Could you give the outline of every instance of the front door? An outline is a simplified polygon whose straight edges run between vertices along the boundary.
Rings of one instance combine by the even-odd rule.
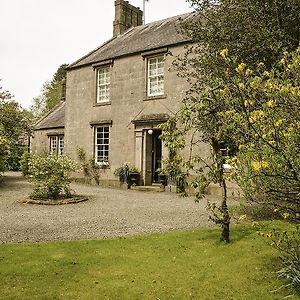
[[[144,164],[145,168],[144,179],[144,184],[146,185],[150,185],[153,183],[158,182],[158,174],[157,170],[162,167],[162,141],[160,138],[162,131],[158,129],[148,129],[150,130],[145,130],[146,135],[145,144],[145,157]]]
[[[153,130],[152,139],[152,171],[151,169],[152,177],[152,183],[158,182],[158,168],[159,170],[162,166],[162,141],[160,138],[161,133],[162,135],[162,131],[160,130]]]

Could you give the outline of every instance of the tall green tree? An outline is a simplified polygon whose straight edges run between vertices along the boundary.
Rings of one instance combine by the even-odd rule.
[[[32,117],[30,112],[21,108],[19,104],[13,99],[11,94],[0,86],[0,131],[1,143],[3,147],[2,156],[2,170],[7,169],[17,170],[19,167],[19,160],[22,153],[22,146],[27,144],[28,135],[30,134],[31,122],[31,117]]]
[[[41,95],[33,99],[33,104],[30,108],[34,115],[38,118],[49,111],[60,102],[62,95],[63,81],[66,77],[66,70],[67,64],[62,64],[57,70],[50,81],[45,82],[42,88]]]
[[[183,24],[184,31],[200,46],[196,52],[208,62],[200,60],[197,56],[198,63],[204,64],[207,77],[207,70],[218,71],[215,67],[218,60],[215,59],[215,54],[220,52],[223,49],[228,49],[232,56],[236,56],[241,61],[249,65],[254,66],[256,62],[263,62],[268,68],[277,60],[283,50],[292,51],[298,47],[300,39],[300,24],[299,20],[300,2],[297,0],[187,0],[195,10],[195,18]]]
[[[211,204],[213,214],[212,219],[223,227],[221,240],[229,241],[229,230],[230,218],[227,205],[227,191],[224,170],[224,158],[222,154],[224,143],[233,144],[235,135],[224,127],[224,119],[221,113],[230,111],[228,102],[217,94],[219,88],[223,86],[225,79],[228,75],[228,63],[233,60],[244,62],[249,66],[255,68],[259,62],[264,64],[266,70],[272,68],[284,50],[292,51],[298,47],[300,22],[299,18],[300,4],[298,0],[188,0],[195,10],[194,17],[182,24],[182,29],[185,34],[190,37],[193,43],[182,56],[177,59],[174,64],[179,76],[186,78],[190,85],[180,111],[166,124],[162,126],[165,132],[163,137],[171,155],[166,166],[170,174],[176,174],[185,181],[192,174],[194,178],[189,185],[196,190],[197,200],[202,198],[206,188],[210,182],[216,182],[222,187],[223,193],[221,205]],[[198,151],[198,143],[207,142],[211,147],[211,154],[208,158]],[[189,159],[185,162],[181,153],[184,147],[190,149]],[[227,56],[228,50],[232,57]]]

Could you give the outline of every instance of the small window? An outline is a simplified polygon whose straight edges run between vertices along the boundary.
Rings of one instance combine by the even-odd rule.
[[[50,136],[50,152],[54,152],[59,154],[62,155],[64,154],[64,136],[62,135],[53,135],[55,136]]]
[[[65,154],[64,153],[64,138],[63,136],[59,136],[58,139],[58,153],[61,155]]]
[[[102,67],[104,68],[99,68],[97,71],[97,103],[109,102],[110,100],[110,67]]]
[[[95,132],[95,162],[101,164],[108,164],[109,158],[109,128],[110,127],[107,126],[103,127],[96,127]]]
[[[148,86],[148,96],[152,96],[163,95],[164,93],[164,66],[165,64],[164,60],[164,56],[158,56],[160,57],[149,58],[148,61],[148,78],[147,82]]]

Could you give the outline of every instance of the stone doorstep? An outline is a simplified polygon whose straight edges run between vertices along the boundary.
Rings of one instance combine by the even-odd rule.
[[[129,189],[136,191],[153,192],[164,192],[163,186],[159,185],[153,184],[155,185],[147,186],[131,186],[131,188]]]

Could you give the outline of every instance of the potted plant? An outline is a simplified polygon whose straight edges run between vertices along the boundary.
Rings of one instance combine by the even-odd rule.
[[[168,182],[167,174],[165,173],[163,169],[159,168],[160,169],[157,169],[158,176],[158,180],[160,184],[164,187],[167,186]]]
[[[118,168],[114,171],[114,175],[118,177],[121,184],[122,184],[126,182],[127,183],[127,187],[128,189],[133,185],[138,185],[139,183],[140,178],[140,174],[138,170],[135,166],[131,166],[130,164],[126,163],[123,164],[123,165]]]
[[[115,169],[114,174],[117,178],[118,176],[119,178],[120,183],[125,183],[127,180],[127,178],[129,174],[129,165],[126,163],[125,163],[119,167],[120,168]]]

